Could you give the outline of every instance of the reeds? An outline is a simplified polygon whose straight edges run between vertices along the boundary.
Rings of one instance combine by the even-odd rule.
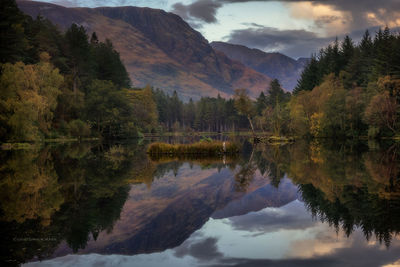
[[[165,154],[172,155],[204,155],[213,156],[227,154],[235,154],[239,152],[239,147],[237,144],[229,142],[213,141],[209,142],[199,142],[191,144],[174,144],[162,143],[158,142],[150,144],[147,151],[148,154],[153,155]]]

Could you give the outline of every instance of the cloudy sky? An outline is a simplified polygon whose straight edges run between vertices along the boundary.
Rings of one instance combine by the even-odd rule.
[[[77,6],[95,7],[100,6],[144,6],[163,9],[179,15],[193,27],[204,35],[210,41],[224,41],[232,43],[245,45],[252,48],[257,48],[269,52],[278,51],[293,57],[307,57],[316,52],[323,46],[334,40],[336,36],[340,38],[347,33],[357,41],[368,27],[373,33],[379,27],[388,26],[395,29],[400,25],[400,0],[318,0],[312,1],[290,0],[273,1],[269,0],[113,0],[109,1],[103,0],[40,0],[70,7]]]

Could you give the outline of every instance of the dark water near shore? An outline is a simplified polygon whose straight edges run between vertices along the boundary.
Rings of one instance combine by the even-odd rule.
[[[102,144],[90,143],[49,146],[38,149],[0,152],[0,197],[1,261],[11,265],[25,264],[29,266],[388,266],[400,266],[400,180],[400,144],[378,143],[297,142],[293,144],[277,146],[259,145],[254,147],[244,140],[239,140],[244,145],[242,154],[234,157],[200,158],[148,158],[145,152],[147,142],[124,144]]]

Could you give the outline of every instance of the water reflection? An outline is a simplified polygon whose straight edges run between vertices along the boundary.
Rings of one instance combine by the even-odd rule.
[[[52,146],[31,150],[1,152],[0,182],[2,250],[1,260],[14,265],[30,261],[30,265],[47,265],[85,266],[102,262],[141,266],[194,266],[198,265],[221,266],[271,266],[279,263],[289,266],[338,266],[342,265],[377,266],[392,263],[399,259],[400,242],[396,236],[400,228],[399,147],[395,144],[333,144],[317,142],[297,142],[291,145],[279,146],[258,145],[254,148],[245,142],[243,155],[234,157],[196,158],[146,157],[144,144],[88,144]],[[357,259],[364,252],[367,256]]]
[[[117,153],[111,154],[102,147],[92,147],[88,144],[79,146],[47,147],[43,149],[7,152],[2,153],[1,179],[0,183],[1,195],[1,203],[2,261],[16,264],[36,257],[40,259],[50,256],[61,241],[65,241],[74,252],[85,247],[89,239],[96,239],[100,232],[105,231],[111,232],[114,223],[118,219],[129,192],[129,185],[125,182],[127,173],[133,166],[132,159],[127,158],[121,161],[116,160]]]
[[[395,144],[379,150],[370,150],[366,147],[358,145],[349,147],[345,145],[333,147],[313,143],[308,145],[310,154],[305,155],[304,148],[297,146],[291,147],[290,156],[302,155],[299,159],[291,159],[287,167],[288,174],[299,187],[306,205],[313,215],[333,226],[337,229],[341,227],[348,236],[352,233],[355,227],[361,228],[368,241],[373,235],[380,241],[389,246],[392,239],[399,231],[400,221],[399,196],[400,188],[398,144]]]

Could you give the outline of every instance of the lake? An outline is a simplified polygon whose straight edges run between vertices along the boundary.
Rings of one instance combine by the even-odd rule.
[[[271,145],[259,144],[254,147],[244,139],[237,139],[244,146],[241,155],[209,158],[203,157],[168,157],[150,158],[145,154],[148,140],[132,143],[74,143],[62,145],[49,145],[28,150],[1,151],[0,212],[2,261],[10,265],[39,266],[316,266],[400,266],[400,177],[400,145],[388,142],[299,141],[285,145]]]

